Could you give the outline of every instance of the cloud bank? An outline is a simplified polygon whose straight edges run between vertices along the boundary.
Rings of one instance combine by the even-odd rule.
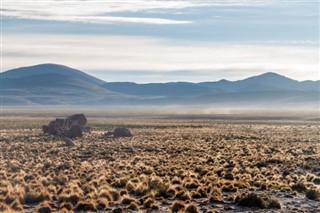
[[[181,42],[171,43],[166,40],[149,37],[119,36],[98,36],[80,35],[76,36],[66,35],[3,35],[3,69],[6,70],[11,68],[48,62],[63,64],[89,72],[93,70],[96,75],[112,77],[106,81],[117,80],[116,74],[126,71],[126,78],[121,81],[150,81],[150,82],[175,80],[172,74],[173,70],[179,81],[201,81],[216,80],[221,78],[234,79],[239,79],[264,72],[273,71],[300,80],[319,78],[319,49],[314,46],[264,45],[258,44],[206,43],[193,43]],[[139,80],[139,76],[131,79],[130,72],[135,73],[135,71],[147,71],[144,75],[144,80]],[[113,77],[108,74],[108,70],[112,71]],[[118,78],[124,78],[120,74]],[[150,75],[146,76],[148,71]]]
[[[179,9],[188,7],[203,6],[208,4],[199,2],[185,1],[147,1],[143,0],[123,1],[80,1],[82,0],[66,1],[49,0],[41,1],[14,1],[4,0],[2,4],[2,16],[23,19],[58,21],[78,22],[103,24],[124,23],[161,24],[182,24],[191,23],[191,21],[183,20],[172,20],[164,18],[140,17],[133,17],[113,16],[109,14],[120,12],[132,12],[145,11],[159,9]]]
[[[221,0],[168,0],[122,0],[118,1],[102,0],[98,1],[74,0],[43,0],[39,1],[17,0],[2,0],[2,16],[7,17],[23,19],[77,22],[102,24],[125,23],[158,24],[187,24],[193,22],[189,20],[176,20],[163,18],[143,17],[112,16],[112,14],[118,13],[139,12],[149,12],[150,17],[152,13],[162,13],[169,10],[174,14],[181,14],[181,9],[190,8],[195,8],[219,6],[219,7],[240,6],[261,6],[274,3],[279,1],[272,1],[268,2],[259,0],[252,1],[240,0],[235,1],[231,0],[219,1]]]

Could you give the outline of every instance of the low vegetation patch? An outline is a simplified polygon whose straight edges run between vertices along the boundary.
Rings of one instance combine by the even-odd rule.
[[[240,196],[238,200],[238,204],[239,206],[250,207],[255,207],[263,209],[271,208],[275,208],[280,209],[281,207],[280,203],[276,200],[270,198],[264,195],[260,195],[255,193],[250,193],[248,194],[247,194]]]
[[[92,211],[111,212],[181,212],[195,213],[204,211],[211,212],[237,211],[245,207],[252,211],[259,209],[288,209],[283,199],[290,200],[299,199],[308,203],[319,202],[320,165],[318,150],[320,150],[318,125],[289,123],[284,125],[259,122],[254,123],[213,121],[161,120],[137,120],[97,119],[90,125],[93,131],[78,138],[76,147],[66,147],[63,140],[43,133],[40,127],[44,122],[33,117],[30,122],[6,119],[0,130],[0,212],[21,212],[25,211],[36,212],[88,212]],[[103,134],[120,124],[129,127],[135,137],[107,137]]]

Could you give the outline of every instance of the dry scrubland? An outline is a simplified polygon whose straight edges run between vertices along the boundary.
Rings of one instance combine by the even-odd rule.
[[[218,212],[253,211],[259,209],[264,212],[320,212],[319,192],[320,176],[320,132],[319,123],[314,122],[230,121],[147,119],[89,119],[89,124],[93,129],[92,133],[76,140],[77,146],[68,149],[60,138],[42,134],[40,126],[53,119],[4,117],[1,124],[0,155],[0,211],[54,212],[86,211],[127,212],[132,211],[153,212]],[[134,138],[105,138],[102,134],[120,124],[129,128],[134,133]]]

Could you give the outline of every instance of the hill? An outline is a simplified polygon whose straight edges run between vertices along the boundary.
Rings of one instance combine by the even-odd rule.
[[[1,86],[2,88],[1,105],[101,105],[154,105],[158,106],[175,105],[180,105],[185,107],[189,105],[222,106],[265,107],[283,107],[288,106],[292,107],[319,106],[320,100],[320,81],[304,81],[300,82],[275,73],[270,72],[236,81],[221,80],[216,82],[203,82],[199,83],[181,82],[157,83],[139,84],[131,82],[106,82],[75,69],[66,66],[53,64],[43,64],[34,66],[19,68],[7,71],[1,74],[2,82]]]
[[[49,64],[41,64],[33,66],[25,67],[14,69],[4,72],[1,74],[2,78],[17,78],[47,74],[56,74],[63,75],[75,78],[81,80],[85,81],[92,84],[101,85],[105,83],[103,80],[96,78],[81,71],[62,65],[57,64],[53,64],[47,63]]]
[[[105,82],[96,78],[77,70],[65,66],[49,64],[45,64],[43,65],[38,65],[30,67],[26,67],[10,70],[1,74],[2,82],[1,89],[2,87],[2,105],[31,105],[35,104],[46,105],[84,104],[88,104],[92,101],[97,101],[103,97],[114,98],[121,98],[122,96],[111,91],[105,89],[99,86]]]

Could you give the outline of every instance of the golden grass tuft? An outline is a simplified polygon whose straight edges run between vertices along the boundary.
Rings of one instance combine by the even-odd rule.
[[[218,202],[222,200],[222,192],[220,188],[215,187],[213,188],[212,189],[210,193],[210,197],[209,200],[211,203],[216,202]]]
[[[129,204],[133,202],[138,203],[138,200],[137,199],[130,196],[124,196],[121,201],[122,204]]]
[[[89,211],[97,211],[97,208],[94,202],[90,200],[85,200],[87,201],[79,201],[75,208],[76,211],[84,211],[88,212]]]
[[[125,120],[121,121],[131,126],[135,133],[135,137],[112,139],[103,137],[103,132],[117,124],[119,120],[110,118],[107,122],[101,118],[95,120],[92,132],[77,140],[77,146],[73,148],[66,148],[59,138],[40,134],[38,128],[44,121],[34,117],[31,122],[22,122],[18,119],[5,118],[6,122],[0,132],[4,139],[0,138],[0,204],[5,211],[27,211],[26,206],[32,206],[34,212],[40,209],[51,208],[52,212],[85,211],[97,210],[107,212],[116,211],[121,212],[158,211],[175,206],[180,202],[183,203],[181,212],[186,212],[190,205],[190,212],[197,212],[196,207],[210,209],[213,205],[227,201],[234,205],[239,203],[238,209],[242,209],[241,205],[250,206],[253,199],[267,208],[281,208],[280,202],[271,198],[279,193],[290,196],[280,201],[285,205],[292,199],[306,197],[297,211],[308,211],[307,203],[313,203],[307,199],[319,200],[317,191],[320,181],[319,165],[317,157],[320,144],[316,143],[319,135],[319,126],[312,122],[304,121],[298,124],[293,121],[275,123],[271,121],[225,122],[174,120]],[[254,205],[247,211],[254,211]],[[226,210],[230,204],[225,204]]]
[[[186,205],[185,204],[184,202],[180,201],[175,201],[173,204],[171,209],[173,213],[177,212],[182,211],[184,210]]]
[[[45,202],[40,203],[39,207],[37,208],[37,212],[40,213],[50,213],[54,211],[51,206],[50,203],[47,202],[47,201],[43,201]]]
[[[189,204],[185,209],[185,213],[200,213],[199,209],[198,208],[195,204]]]
[[[96,202],[97,209],[100,210],[106,210],[109,206],[109,201],[105,198],[98,198]]]

